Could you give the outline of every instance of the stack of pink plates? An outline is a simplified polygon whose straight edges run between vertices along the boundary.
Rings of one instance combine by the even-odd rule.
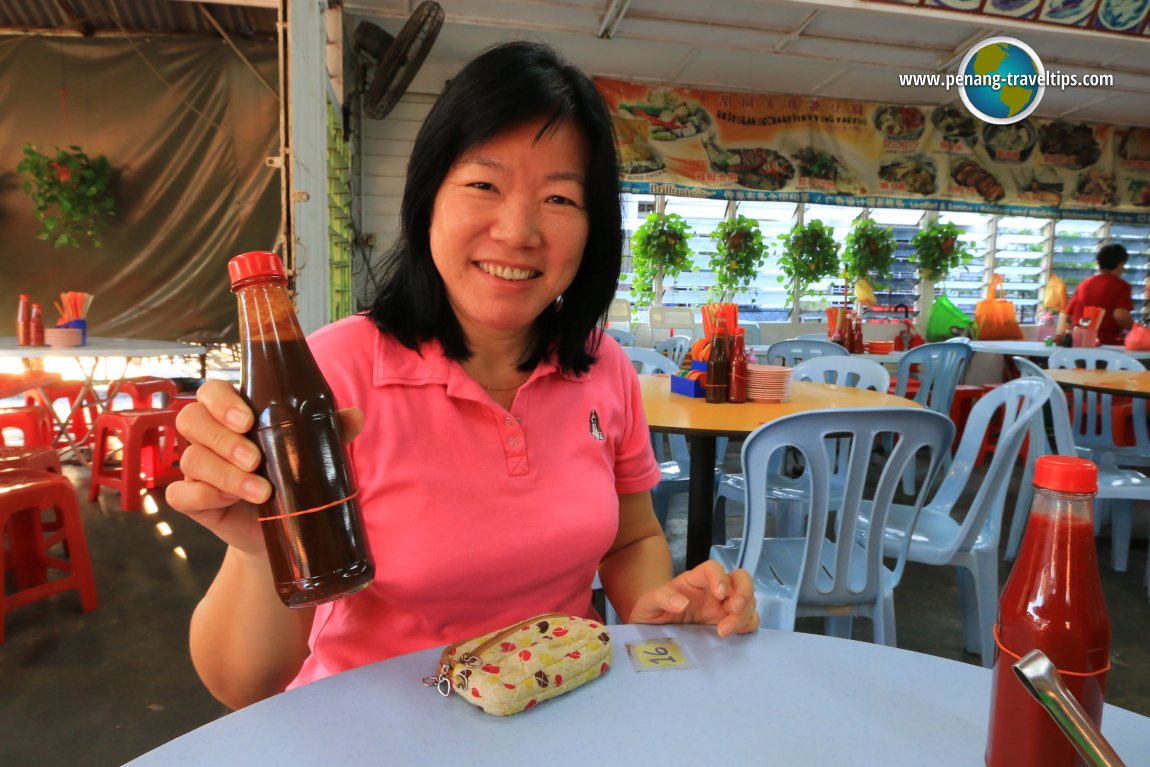
[[[791,391],[792,369],[782,366],[759,364],[748,364],[747,397],[749,401],[758,402],[780,402],[786,400],[789,396]]]

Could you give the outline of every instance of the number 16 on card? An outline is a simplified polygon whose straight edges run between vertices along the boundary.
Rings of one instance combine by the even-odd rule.
[[[626,643],[626,647],[633,665],[637,671],[672,670],[694,668],[692,664],[683,651],[673,639],[668,638],[653,639]]]

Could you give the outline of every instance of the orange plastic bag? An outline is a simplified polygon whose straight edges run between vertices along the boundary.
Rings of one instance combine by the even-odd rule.
[[[1150,329],[1139,323],[1134,323],[1132,327],[1127,334],[1124,342],[1125,348],[1129,351],[1150,351]]]
[[[1018,323],[1013,302],[1007,299],[996,297],[1002,290],[1003,278],[995,273],[988,284],[986,298],[976,304],[975,319],[978,326],[978,339],[983,340],[1023,340],[1023,335]]]
[[[1051,274],[1050,278],[1045,288],[1044,293],[1043,306],[1054,313],[1062,313],[1067,311],[1069,302],[1065,283],[1057,274]]]

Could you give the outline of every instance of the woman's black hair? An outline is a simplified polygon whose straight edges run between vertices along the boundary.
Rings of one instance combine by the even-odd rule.
[[[563,61],[553,49],[538,43],[516,42],[496,46],[479,55],[451,79],[433,106],[417,136],[408,165],[402,205],[400,236],[384,261],[380,289],[368,313],[378,327],[416,351],[421,341],[438,340],[449,358],[463,361],[471,356],[466,338],[449,302],[445,286],[431,257],[429,235],[434,199],[445,177],[464,153],[507,130],[543,117],[539,138],[563,123],[574,125],[585,138],[589,150],[584,193],[589,233],[578,272],[564,294],[535,320],[533,338],[519,369],[528,370],[553,351],[561,370],[584,373],[594,361],[599,337],[590,336],[612,301],[621,269],[623,239],[617,162],[610,116],[604,101],[586,74]]]

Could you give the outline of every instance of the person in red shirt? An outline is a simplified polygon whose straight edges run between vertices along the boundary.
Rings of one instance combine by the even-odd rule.
[[[1108,244],[1100,248],[1096,256],[1099,273],[1084,280],[1075,289],[1067,309],[1072,326],[1077,326],[1087,306],[1101,307],[1106,310],[1098,330],[1099,344],[1121,345],[1124,331],[1132,327],[1133,321],[1132,312],[1133,306],[1131,285],[1121,277],[1128,258],[1128,251],[1121,244]]]

